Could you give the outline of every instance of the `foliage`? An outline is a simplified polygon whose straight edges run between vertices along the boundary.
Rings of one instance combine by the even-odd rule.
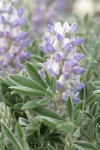
[[[100,79],[99,72],[100,74],[99,65],[100,67],[99,48],[100,44],[98,38],[99,40],[99,29],[97,24],[87,16],[82,20],[76,18],[79,25],[79,29],[76,36],[79,37],[80,35],[85,38],[85,43],[81,46],[79,46],[78,51],[84,53],[85,57],[81,62],[81,66],[82,64],[86,70],[84,75],[82,75],[81,79],[86,85],[80,94],[81,101],[75,104],[70,96],[64,104],[64,108],[62,110],[62,103],[59,105],[56,98],[57,94],[57,81],[56,77],[49,74],[48,70],[44,69],[45,77],[46,78],[42,78],[40,74],[40,69],[42,69],[42,63],[45,62],[47,56],[45,56],[38,48],[40,44],[34,41],[29,47],[30,52],[34,51],[31,62],[27,62],[23,70],[17,74],[9,74],[4,71],[0,77],[0,93],[1,97],[0,102],[0,149],[5,150],[68,150],[100,150],[100,87]]]

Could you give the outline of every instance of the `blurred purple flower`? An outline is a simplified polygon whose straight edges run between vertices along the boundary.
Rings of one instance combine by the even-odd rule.
[[[19,0],[14,0],[5,2],[4,0],[0,0],[0,24],[1,22],[0,30],[0,55],[1,53],[0,60],[1,63],[0,70],[3,71],[5,70],[11,73],[15,73],[16,71],[20,71],[23,67],[23,63],[31,57],[31,56],[30,52],[24,52],[23,48],[28,46],[30,42],[29,36],[29,32],[23,32],[20,26],[24,25],[26,21],[26,18],[22,17],[24,10],[23,8],[19,8],[18,11],[15,7],[15,4],[19,3]]]

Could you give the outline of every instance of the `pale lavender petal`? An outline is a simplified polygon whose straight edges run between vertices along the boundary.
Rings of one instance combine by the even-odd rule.
[[[77,66],[78,65],[78,61],[74,59],[70,60],[70,61],[72,65],[73,66]]]
[[[44,36],[44,40],[45,39],[47,43],[50,43],[51,39],[49,36]]]
[[[69,50],[70,46],[70,43],[69,43],[65,45],[63,49],[64,50],[66,51]]]
[[[13,7],[11,5],[8,9],[8,13],[11,13],[9,14],[13,13]]]
[[[84,41],[84,39],[82,38],[79,38],[75,39],[73,42],[72,40],[72,45],[75,46],[81,45]]]
[[[41,69],[39,72],[41,77],[44,79],[45,78],[45,74],[44,69]]]
[[[26,18],[22,18],[19,22],[20,27],[21,26],[25,25],[26,21]]]
[[[48,52],[54,52],[55,50],[52,44],[48,43],[46,43],[46,47]]]
[[[75,59],[79,61],[80,60],[84,58],[84,54],[80,53],[76,53],[75,58]]]
[[[1,20],[4,25],[8,24],[7,23],[7,21],[5,17],[3,16],[1,16]]]
[[[12,22],[12,25],[13,27],[17,27],[19,25],[19,21],[20,20],[16,19]]]
[[[75,74],[80,75],[85,72],[85,69],[81,67],[77,67],[77,68],[73,70]]]
[[[55,60],[57,61],[61,61],[63,58],[61,54],[60,53],[56,53],[54,57]]]
[[[77,23],[72,23],[71,27],[69,32],[72,34],[77,30]]]
[[[51,34],[55,34],[55,31],[53,26],[49,24],[48,26],[48,30]]]
[[[62,73],[66,75],[68,75],[72,69],[72,65],[71,62],[67,61],[63,63],[65,64],[64,65],[62,69]]]
[[[82,90],[85,86],[85,84],[80,82],[78,83],[76,83],[76,87],[78,91]]]
[[[24,9],[23,8],[19,8],[17,12],[18,14],[18,16],[22,16],[22,15],[24,11]]]
[[[73,100],[75,104],[76,104],[82,100],[79,98],[74,98]]]
[[[48,52],[46,47],[44,46],[40,46],[41,51],[44,51],[42,52],[47,53]]]
[[[22,47],[25,47],[29,45],[30,43],[30,39],[26,39],[21,43]]]
[[[62,41],[63,38],[62,35],[61,36],[58,32],[56,35],[56,36],[59,41]]]

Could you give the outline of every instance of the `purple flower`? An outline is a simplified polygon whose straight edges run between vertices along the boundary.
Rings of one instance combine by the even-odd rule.
[[[16,19],[12,22],[12,25],[13,27],[17,27],[19,25],[19,21],[20,20]]]
[[[8,9],[8,13],[12,14],[13,12],[13,7],[11,5]]]
[[[44,36],[44,40],[45,39],[47,43],[50,43],[51,39],[49,36]]]
[[[23,62],[24,64],[27,59],[28,61],[31,56],[30,52],[24,52],[24,47],[28,46],[30,42],[29,36],[29,32],[23,32],[20,26],[24,25],[24,23],[26,19],[23,17],[22,16],[24,10],[22,9],[24,8],[19,8],[17,12],[17,9],[16,11],[15,4],[20,1],[17,0],[16,0],[12,2],[9,1],[8,6],[6,2],[2,1],[2,3],[4,7],[0,7],[0,19],[1,21],[0,32],[1,30],[0,35],[0,55],[1,55],[0,59],[1,67],[0,65],[0,70],[7,71],[11,73],[13,72],[14,73],[21,70],[23,66]]]
[[[42,78],[44,79],[45,78],[45,74],[44,69],[41,69],[39,72]]]
[[[76,104],[82,100],[79,98],[74,98],[73,100],[75,104]]]
[[[62,69],[62,73],[66,75],[68,75],[72,69],[72,65],[71,62],[67,61],[63,63],[65,64],[64,65]]]
[[[78,91],[82,90],[85,86],[85,84],[80,82],[78,83],[76,83],[76,88]]]
[[[48,30],[51,34],[55,34],[55,31],[53,26],[49,24],[48,26]]]
[[[50,43],[46,43],[46,47],[48,52],[54,52],[55,50],[52,44]]]
[[[63,49],[66,51],[69,50],[70,46],[70,43],[67,43],[64,47]]]
[[[4,25],[6,25],[8,23],[5,17],[3,16],[1,16],[1,20]]]
[[[78,38],[76,39],[72,42],[73,47],[74,46],[77,46],[82,44],[84,41],[84,39],[82,38]]]
[[[21,18],[19,22],[20,27],[21,26],[25,25],[26,21],[26,18]]]
[[[54,58],[56,61],[60,61],[64,58],[63,57],[60,53],[56,53],[54,57]]]
[[[85,69],[81,67],[76,67],[78,68],[74,69],[73,70],[75,74],[80,75],[85,72]]]
[[[62,35],[61,36],[58,32],[56,35],[56,36],[59,41],[62,41],[63,38]]]
[[[78,53],[76,53],[75,58],[77,61],[78,61],[84,58],[84,54]]]
[[[76,33],[77,27],[77,23],[72,23],[69,33],[70,32],[72,35],[75,31]]]
[[[77,66],[78,65],[78,61],[74,59],[70,60],[70,61],[72,65],[73,66]]]
[[[68,101],[68,97],[69,97],[73,100],[75,104],[79,102],[80,101],[79,94],[82,89],[85,85],[84,84],[80,82],[80,76],[85,70],[85,69],[79,66],[80,60],[81,59],[85,56],[84,55],[80,53],[77,53],[76,49],[76,45],[77,46],[83,43],[83,38],[79,38],[75,39],[75,33],[77,29],[77,23],[72,23],[71,26],[66,22],[62,24],[61,22],[58,22],[53,25],[49,25],[48,28],[48,32],[49,30],[48,36],[47,36],[44,38],[46,42],[46,46],[43,46],[41,47],[42,51],[48,53],[48,58],[46,62],[44,64],[44,68],[46,68],[50,74],[51,76],[55,76],[57,80],[57,99],[58,105],[60,100],[61,102],[61,97],[62,99],[63,105],[67,99]]]
[[[19,8],[17,12],[18,14],[18,16],[22,16],[22,15],[24,11],[24,9],[23,8]]]
[[[40,49],[45,53],[47,53],[48,52],[46,47],[44,46],[40,46]]]

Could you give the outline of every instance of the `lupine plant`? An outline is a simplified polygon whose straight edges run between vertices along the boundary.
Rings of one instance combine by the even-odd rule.
[[[82,38],[75,38],[75,33],[77,29],[77,23],[72,23],[71,26],[66,22],[62,24],[60,23],[62,22],[58,22],[53,25],[48,25],[48,31],[47,35],[44,36],[46,43],[44,46],[40,46],[41,50],[49,55],[47,61],[43,63],[44,69],[43,68],[40,72],[41,76],[45,79],[45,75],[44,71],[45,67],[51,75],[52,76],[56,76],[57,80],[57,88],[59,92],[57,94],[56,98],[58,101],[58,106],[61,105],[62,105],[62,100],[64,104],[68,99],[68,97],[72,97],[70,98],[76,103],[81,100],[80,99],[78,96],[81,89],[84,88],[85,85],[84,84],[80,82],[80,75],[84,73],[85,69],[81,67],[80,66],[79,64],[80,60],[84,58],[84,55],[81,53],[77,53],[76,51],[76,47],[84,42],[84,39]],[[60,106],[60,109],[65,109]]]
[[[47,30],[43,39],[43,43],[38,43],[40,46],[40,51],[39,55],[34,55],[30,62],[26,62],[25,66],[19,73],[15,74],[10,74],[17,71],[17,68],[12,68],[16,71],[9,71],[7,67],[0,77],[0,149],[3,150],[69,150],[100,150],[100,88],[99,65],[99,44],[98,40],[99,30],[96,22],[91,24],[91,21],[87,19],[87,15],[83,20],[83,24],[77,17],[78,23],[74,22],[73,23],[63,22],[56,22],[48,25]],[[23,33],[19,24],[22,19],[23,24],[25,20],[22,18],[23,9],[21,8],[16,11],[15,7],[20,0],[11,0],[13,1],[2,0],[0,3],[1,26],[5,27],[4,28],[3,33],[0,40],[4,39],[6,44],[2,42],[3,46],[15,45],[16,50],[23,47],[24,48],[22,43],[25,42],[27,47],[29,40],[27,40],[29,33],[25,32]],[[11,31],[18,29],[22,35],[16,33],[16,38],[5,38],[4,33],[8,26],[11,26]],[[19,63],[15,58],[20,56],[17,51],[12,63]],[[30,53],[26,55],[21,55],[20,60],[24,60],[21,58],[29,58]],[[37,47],[34,45],[32,50],[37,50]],[[7,54],[9,54],[10,49],[7,48]],[[17,21],[15,16],[11,18],[12,15],[17,15]],[[7,31],[6,35],[11,35],[12,32],[8,33]],[[10,62],[7,66],[11,68]],[[21,53],[25,54],[22,48]],[[7,11],[10,5],[11,6],[9,10],[10,12]],[[11,19],[13,23],[8,23]],[[5,58],[6,55],[1,54]],[[10,19],[7,20],[8,15]],[[95,26],[97,27],[93,32]],[[17,39],[19,42],[15,43]],[[14,24],[17,26],[12,26]],[[5,7],[1,7],[2,6],[7,6]],[[2,9],[5,8],[5,11]]]
[[[29,45],[30,41],[29,36],[29,32],[23,31],[22,30],[22,26],[25,24],[26,20],[23,16],[24,9],[21,7],[17,9],[15,7],[19,1],[11,0],[1,0],[0,3],[0,56],[0,61],[1,65],[0,67],[0,71],[5,70],[9,72],[9,73],[13,73],[17,71],[17,70],[21,70],[23,67],[23,63],[30,58],[31,55],[30,52],[27,51],[26,53],[24,50],[24,48]]]

